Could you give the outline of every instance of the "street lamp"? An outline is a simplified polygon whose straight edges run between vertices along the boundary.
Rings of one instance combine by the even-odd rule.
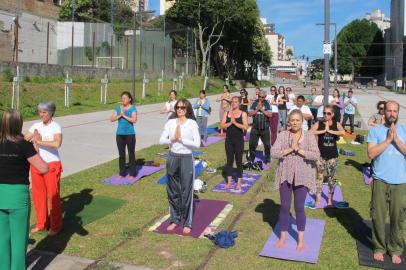
[[[335,88],[337,88],[337,79],[338,65],[338,61],[337,56],[338,58],[337,41],[337,24],[335,23],[330,23],[330,25],[334,25],[335,33],[335,44],[334,48],[335,52],[334,57],[334,67],[335,71],[334,82]],[[323,23],[318,23],[315,25],[319,26],[326,25]]]

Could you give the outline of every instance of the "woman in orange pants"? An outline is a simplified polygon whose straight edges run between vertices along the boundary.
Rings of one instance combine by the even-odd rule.
[[[32,194],[34,206],[36,214],[36,227],[30,232],[35,233],[44,230],[49,229],[48,234],[51,236],[58,234],[62,228],[62,209],[60,199],[60,178],[62,170],[62,165],[59,156],[58,149],[62,143],[62,131],[60,125],[52,120],[56,109],[54,102],[45,102],[38,105],[38,110],[41,121],[32,125],[25,136],[26,140],[32,141],[38,149],[41,157],[48,165],[49,169],[48,173],[42,174],[36,169],[31,166],[32,187]],[[49,223],[48,220],[48,204],[49,206]]]

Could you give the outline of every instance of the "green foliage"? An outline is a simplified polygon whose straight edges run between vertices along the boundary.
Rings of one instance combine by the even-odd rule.
[[[365,19],[361,20],[354,20],[343,28],[337,36],[338,54],[338,73],[343,75],[346,74],[352,74],[353,70],[356,75],[365,76],[375,76],[383,73],[384,57],[384,43],[382,31],[378,28],[376,24],[372,23]]]
[[[11,70],[11,69],[8,68],[4,70],[3,73],[3,81],[10,82],[14,81],[13,80],[13,74]]]

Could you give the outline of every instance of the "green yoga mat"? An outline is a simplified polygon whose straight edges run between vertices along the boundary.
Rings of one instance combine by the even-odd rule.
[[[120,208],[125,202],[124,200],[99,195],[93,196],[88,194],[87,196],[73,195],[63,198],[64,220],[64,225],[85,225],[91,223],[108,215]]]

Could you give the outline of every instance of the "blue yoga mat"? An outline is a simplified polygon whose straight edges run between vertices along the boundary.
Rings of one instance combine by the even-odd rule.
[[[218,132],[218,127],[216,126],[209,126],[211,127],[207,127],[207,134],[210,135]]]
[[[204,169],[202,161],[201,161],[195,165],[195,177],[199,176],[203,171]],[[166,185],[168,178],[167,180],[167,176],[166,174],[160,179],[159,179],[157,183],[161,185]]]

